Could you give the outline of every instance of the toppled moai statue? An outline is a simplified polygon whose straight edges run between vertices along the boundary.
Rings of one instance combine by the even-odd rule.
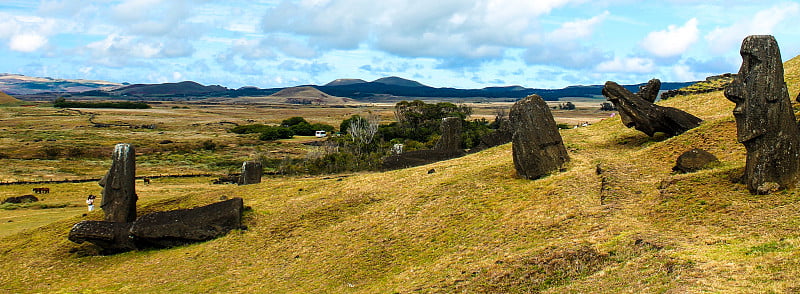
[[[509,112],[511,126],[514,131],[512,138],[512,148],[514,165],[519,176],[528,179],[537,179],[548,174],[561,169],[562,165],[568,161],[569,157],[551,112],[545,101],[539,96],[534,94],[515,103]]]
[[[243,198],[234,198],[229,200],[223,201],[208,205],[190,209],[183,209],[146,214],[136,220],[130,230],[131,235],[136,239],[138,246],[153,247],[169,247],[209,240],[225,235],[229,231],[240,227],[243,208]]]
[[[634,94],[618,84],[611,81],[606,82],[602,92],[604,96],[616,106],[619,111],[623,124],[628,128],[632,127],[652,137],[657,132],[661,132],[671,136],[677,135],[696,127],[702,122],[702,120],[690,114],[675,108],[659,106],[653,103],[650,99],[655,100],[655,96],[653,91],[657,85],[652,79],[646,89],[638,94]],[[660,88],[660,82],[658,84]]]
[[[439,140],[435,145],[434,150],[447,153],[464,153],[460,146],[462,141],[462,123],[460,118],[453,117],[442,118],[441,127],[441,136]]]
[[[703,169],[708,167],[713,163],[718,163],[719,161],[717,157],[710,153],[702,149],[696,148],[685,152],[678,157],[676,161],[676,165],[673,167],[673,171],[680,173],[686,173],[695,172]]]
[[[779,47],[773,36],[765,35],[757,35],[745,37],[740,50],[743,61],[739,72],[732,83],[725,91],[726,98],[737,104],[733,111],[737,126],[737,140],[745,146],[747,153],[745,172],[742,179],[752,194],[766,194],[773,190],[776,185],[782,189],[794,188],[798,181],[798,169],[800,169],[800,135],[784,79],[784,72]]]
[[[74,225],[67,236],[70,241],[77,243],[89,242],[102,248],[102,253],[110,254],[149,248],[163,248],[210,240],[225,235],[231,230],[241,228],[241,215],[244,209],[242,198],[235,198],[228,200],[195,208],[145,214],[134,222],[82,221]]]
[[[639,87],[639,91],[636,95],[654,104],[658,96],[659,90],[660,92],[661,83],[659,79],[651,79],[648,83]]]
[[[135,154],[134,147],[129,144],[117,144],[112,155],[112,164],[107,174],[100,180],[99,185],[103,187],[102,194],[101,208],[103,209],[105,216],[104,220],[112,222],[131,222],[135,220],[136,216],[136,203],[138,198],[135,192]]]
[[[244,185],[255,184],[260,183],[263,175],[263,171],[262,164],[256,161],[245,161],[242,166],[242,172],[240,178],[238,182],[239,185]]]

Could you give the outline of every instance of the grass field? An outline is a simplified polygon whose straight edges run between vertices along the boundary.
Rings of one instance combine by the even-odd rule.
[[[703,293],[791,293],[800,291],[800,192],[794,190],[759,196],[750,195],[743,185],[731,182],[743,171],[745,150],[737,141],[731,103],[718,92],[670,99],[662,104],[679,108],[705,119],[701,126],[674,138],[650,137],[622,125],[618,117],[600,120],[607,115],[588,109],[573,119],[594,122],[588,127],[561,131],[571,159],[564,171],[536,181],[516,179],[509,144],[459,158],[424,166],[388,172],[299,177],[266,177],[262,183],[248,186],[211,185],[208,178],[172,179],[147,186],[137,184],[141,212],[191,207],[217,201],[222,197],[242,197],[251,210],[244,215],[246,228],[212,241],[169,249],[140,251],[100,257],[92,245],[70,243],[65,237],[71,226],[79,220],[102,218],[99,212],[82,216],[83,205],[62,210],[76,209],[75,215],[0,237],[0,292],[54,292],[193,293],[197,292],[352,293]],[[194,130],[189,122],[182,127],[166,126],[138,138],[145,143],[171,138],[180,133],[256,149],[242,139],[204,127]],[[703,148],[720,158],[720,165],[690,174],[675,174],[670,171],[678,155],[692,148]],[[71,202],[88,191],[100,191],[95,183],[53,185],[54,202]],[[194,121],[233,120],[212,107],[201,114],[192,106],[185,116],[200,115]],[[797,58],[787,62],[787,81],[797,80]],[[6,194],[27,193],[32,186],[0,186]],[[347,117],[352,109],[334,109],[330,117]],[[259,117],[258,121],[273,120],[263,112],[263,116],[238,114],[237,119]],[[478,110],[476,115],[492,115],[495,105]],[[167,164],[167,169],[182,170],[184,164]],[[23,145],[24,136],[17,135],[10,142]],[[51,119],[49,125],[70,125]],[[110,120],[128,118],[102,114]],[[48,113],[46,109],[33,109],[38,113]],[[790,85],[793,96],[798,85]],[[59,166],[61,158],[49,164]],[[30,170],[44,170],[47,164]],[[31,134],[43,132],[34,127]]]

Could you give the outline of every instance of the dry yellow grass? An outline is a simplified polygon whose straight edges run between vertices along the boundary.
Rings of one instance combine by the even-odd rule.
[[[65,239],[70,226],[81,219],[98,219],[99,213],[67,219],[0,239],[0,292],[108,292],[139,293],[187,292],[364,293],[457,292],[546,293],[585,292],[685,293],[708,292],[739,293],[800,292],[800,191],[787,191],[765,196],[751,196],[743,186],[730,181],[743,170],[745,150],[736,140],[731,103],[717,92],[669,99],[664,104],[685,110],[706,120],[700,127],[673,138],[650,138],[636,130],[624,128],[618,118],[602,120],[591,126],[561,132],[572,158],[565,171],[534,182],[515,178],[509,144],[465,157],[398,171],[312,177],[275,177],[256,185],[214,187],[198,181],[181,190],[164,190],[170,197],[142,204],[143,211],[188,207],[214,202],[222,196],[243,198],[252,209],[244,215],[248,230],[237,230],[217,240],[170,249],[133,252],[111,256],[91,256],[92,246],[72,244]],[[717,155],[722,162],[709,170],[679,175],[670,172],[679,153],[697,147]]]

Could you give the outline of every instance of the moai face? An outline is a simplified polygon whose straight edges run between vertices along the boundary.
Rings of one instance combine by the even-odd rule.
[[[777,68],[772,68],[774,64],[781,65],[780,54],[776,40],[771,36],[749,36],[743,42],[740,52],[743,62],[738,74],[732,83],[725,91],[725,97],[736,104],[733,113],[737,123],[738,141],[744,143],[759,137],[769,131],[771,123],[768,119],[768,112],[773,103],[779,101],[780,96],[775,94],[773,82],[782,82],[782,67],[780,70],[781,76],[772,77],[776,72]],[[770,78],[755,78],[769,74]]]

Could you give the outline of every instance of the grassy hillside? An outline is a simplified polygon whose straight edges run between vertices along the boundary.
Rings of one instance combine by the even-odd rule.
[[[5,93],[1,92],[0,93],[0,105],[6,104],[17,103],[21,101],[18,99]]]
[[[200,182],[185,190],[169,190],[170,197],[142,203],[142,212],[188,207],[215,202],[222,196],[243,198],[252,209],[244,215],[248,230],[239,230],[217,240],[177,248],[126,253],[113,256],[95,256],[93,246],[72,244],[65,237],[71,225],[82,219],[101,219],[98,212],[0,238],[0,292],[118,292],[141,293],[192,292],[359,293],[455,292],[548,293],[583,292],[707,292],[750,293],[800,292],[800,191],[789,191],[763,196],[751,196],[743,185],[731,183],[743,171],[745,150],[737,141],[731,103],[716,91],[708,94],[674,97],[663,104],[681,108],[706,120],[700,127],[674,138],[650,138],[635,130],[624,128],[618,117],[562,133],[572,159],[565,172],[535,181],[515,179],[509,144],[457,159],[399,171],[318,177],[269,178],[259,185],[206,189]],[[680,175],[670,173],[678,154],[693,148],[703,148],[719,157],[722,163],[712,169]],[[787,78],[793,98],[797,94],[798,58],[787,62]]]

